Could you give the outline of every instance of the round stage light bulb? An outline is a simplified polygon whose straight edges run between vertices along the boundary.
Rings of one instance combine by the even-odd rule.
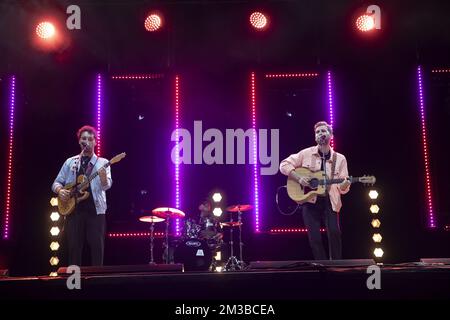
[[[56,32],[56,30],[53,24],[49,22],[42,22],[38,24],[36,28],[36,33],[40,38],[44,39],[48,39],[54,36]]]
[[[150,14],[146,19],[144,23],[145,29],[150,32],[152,32],[156,31],[160,28],[162,24],[162,20],[160,16],[156,14]]]
[[[250,16],[250,18],[249,19],[251,24],[255,29],[260,30],[261,30],[267,26],[268,20],[264,14],[260,12],[253,12]]]
[[[356,21],[356,25],[357,29],[363,32],[366,32],[371,30],[374,29],[375,25],[375,22],[372,16],[367,15],[363,15],[359,17],[358,17]]]

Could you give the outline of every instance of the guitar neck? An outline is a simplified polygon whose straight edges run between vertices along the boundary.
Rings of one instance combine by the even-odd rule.
[[[325,180],[325,179],[320,180],[319,184],[322,185],[328,185],[342,183],[342,182],[347,179],[341,178],[337,179],[329,179]],[[361,177],[349,177],[350,182],[352,183],[359,182],[360,178]]]
[[[88,179],[81,184],[79,185],[79,189],[81,189],[85,187],[88,184],[96,177],[98,176],[98,173],[101,168],[105,168],[105,169],[110,166],[111,163],[109,161],[105,164],[98,170],[94,173],[90,175]]]

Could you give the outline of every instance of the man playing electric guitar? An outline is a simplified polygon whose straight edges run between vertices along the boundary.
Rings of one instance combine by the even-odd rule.
[[[342,252],[341,233],[339,225],[339,212],[342,206],[341,195],[348,192],[351,183],[348,179],[348,175],[347,162],[345,156],[333,150],[330,145],[330,141],[333,135],[331,126],[324,121],[320,121],[314,125],[315,139],[318,145],[304,149],[297,153],[291,155],[280,163],[280,169],[281,173],[296,181],[304,187],[309,187],[310,178],[306,176],[302,176],[295,172],[295,169],[301,167],[306,168],[313,172],[321,170],[326,173],[326,179],[333,179],[340,178],[345,179],[339,184],[332,184],[328,185],[324,196],[311,196],[302,206],[302,212],[304,223],[308,231],[309,242],[313,253],[314,259],[319,260],[326,260],[327,258],[319,229],[323,220],[327,231],[329,246],[329,253],[330,259],[342,259]]]
[[[104,167],[108,160],[97,156],[94,152],[96,144],[96,130],[90,126],[84,126],[77,131],[78,140],[81,150],[80,154],[67,159],[64,163],[52,186],[52,190],[57,194],[60,201],[69,201],[73,195],[70,190],[65,189],[64,186],[71,183],[76,183],[78,177],[81,175],[88,177],[94,172],[98,171],[98,175],[90,182],[88,190],[89,196],[83,201],[79,202],[75,200],[75,210],[71,214],[66,216],[65,230],[67,235],[68,253],[68,265],[81,265],[83,247],[85,239],[90,248],[92,265],[103,265],[105,231],[106,227],[105,216],[107,207],[105,191],[111,187],[112,183],[110,166]]]

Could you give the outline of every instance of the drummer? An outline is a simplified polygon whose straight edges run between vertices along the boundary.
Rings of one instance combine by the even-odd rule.
[[[219,221],[218,217],[214,216],[212,212],[212,204],[209,199],[205,199],[199,206],[200,214],[199,224],[200,224],[202,229],[200,233],[200,238],[207,239],[222,238],[223,234],[220,231]]]

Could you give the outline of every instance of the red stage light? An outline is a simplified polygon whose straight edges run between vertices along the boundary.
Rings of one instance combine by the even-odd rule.
[[[46,21],[38,24],[36,28],[36,32],[37,36],[43,39],[49,39],[55,36],[56,32],[55,26],[51,23]]]
[[[162,25],[162,18],[157,14],[152,14],[148,15],[144,23],[145,29],[150,32],[156,31],[159,30]]]
[[[363,16],[359,16],[356,21],[356,26],[359,31],[366,32],[374,29],[375,25],[375,22],[373,17],[368,15],[361,15]]]
[[[266,16],[262,13],[260,12],[253,12],[250,16],[250,18],[249,19],[251,24],[255,29],[260,30],[264,29],[268,24],[268,20]]]

